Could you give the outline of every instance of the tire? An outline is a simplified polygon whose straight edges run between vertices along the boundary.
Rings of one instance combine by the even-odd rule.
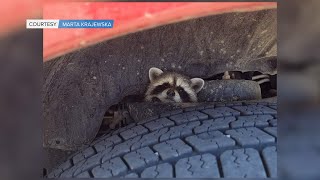
[[[184,178],[190,177],[194,178],[241,177],[277,177],[277,107],[275,103],[257,102],[237,102],[232,104],[201,105],[196,107],[175,110],[161,115],[155,118],[131,124],[125,127],[104,135],[96,140],[92,144],[70,158],[50,173],[48,178],[67,177],[94,177],[98,178],[117,177],[169,178],[171,177]]]

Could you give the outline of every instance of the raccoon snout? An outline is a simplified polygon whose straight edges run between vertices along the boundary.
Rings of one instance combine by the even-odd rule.
[[[167,96],[170,97],[174,97],[175,95],[175,91],[171,89],[170,88],[167,92]]]

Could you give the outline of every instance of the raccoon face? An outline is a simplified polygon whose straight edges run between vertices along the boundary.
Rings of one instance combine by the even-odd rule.
[[[150,83],[146,92],[145,96],[145,100],[151,102],[197,102],[197,93],[203,88],[204,84],[204,80],[200,78],[193,78],[191,79],[183,75],[177,73],[171,72],[164,72],[157,68],[151,68],[149,71],[149,75]]]

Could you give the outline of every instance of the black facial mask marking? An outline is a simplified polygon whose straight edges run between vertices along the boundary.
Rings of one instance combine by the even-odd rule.
[[[160,93],[169,88],[170,88],[170,84],[168,83],[164,83],[161,85],[159,85],[154,88],[150,94],[152,95],[156,95]]]
[[[181,98],[182,102],[191,102],[190,99],[190,97],[188,93],[181,87],[177,87],[177,90]]]
[[[155,97],[153,97],[152,100],[152,102],[161,102],[161,100],[159,98]]]

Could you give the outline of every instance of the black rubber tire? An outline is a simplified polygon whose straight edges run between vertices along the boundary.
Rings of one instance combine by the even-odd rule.
[[[60,177],[95,177],[99,178],[114,177],[168,178],[173,177],[183,178],[187,177],[200,178],[227,177],[277,177],[277,106],[273,103],[240,102],[231,104],[220,104],[201,106],[177,110],[160,115],[155,118],[132,124],[100,137],[89,146],[71,157],[48,175],[49,178]]]

